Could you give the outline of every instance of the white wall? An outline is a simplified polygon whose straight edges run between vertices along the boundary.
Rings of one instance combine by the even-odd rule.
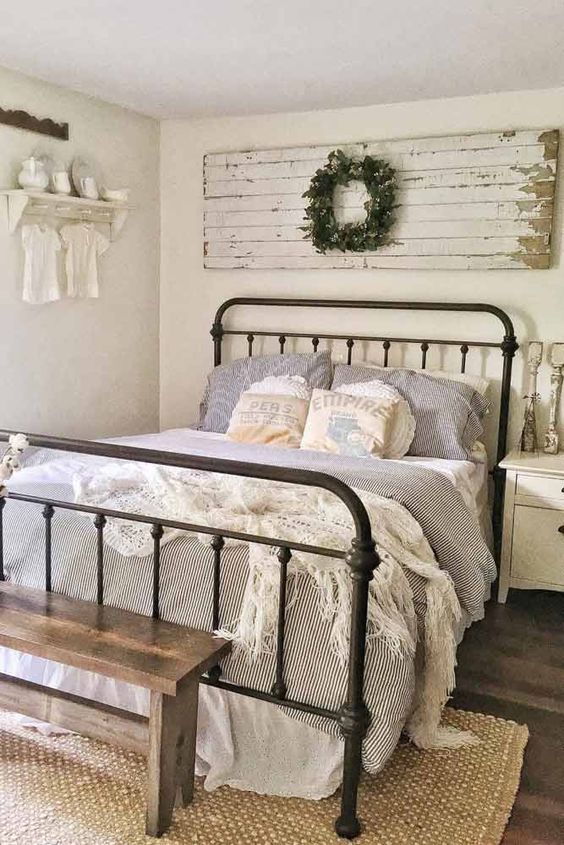
[[[183,425],[194,419],[206,372],[211,368],[211,341],[208,334],[215,308],[228,296],[243,295],[459,300],[492,302],[506,309],[514,319],[520,342],[531,339],[564,341],[564,281],[560,258],[563,193],[560,186],[555,224],[554,267],[546,271],[466,271],[237,271],[204,270],[202,263],[202,156],[208,152],[318,143],[339,143],[371,139],[411,137],[518,128],[556,128],[564,126],[564,88],[321,112],[193,121],[165,121],[161,126],[161,213],[162,217],[161,304],[161,426]],[[477,325],[463,318],[439,318],[443,335],[481,337],[499,331],[494,323]],[[423,332],[424,321],[407,315],[400,326],[407,332]],[[514,400],[516,407],[524,387],[519,360],[515,379]],[[296,325],[319,328],[319,316],[296,317]],[[364,328],[390,327],[388,316],[375,318]],[[511,437],[516,438],[520,415],[514,412]],[[548,372],[546,366],[540,386],[547,392]],[[278,327],[284,321],[279,313],[271,326]],[[491,372],[492,357],[484,366]],[[257,328],[257,320],[244,325]],[[289,328],[287,314],[283,328]]]
[[[158,424],[159,191],[159,122],[116,107],[0,68],[0,104],[5,108],[21,108],[38,116],[67,121],[70,125],[71,140],[64,142],[0,125],[0,187],[15,187],[21,160],[34,151],[47,152],[67,165],[76,154],[96,161],[108,186],[129,186],[135,208],[121,235],[101,259],[101,296],[99,300],[65,301],[34,307],[21,301],[22,252],[19,232],[9,236],[3,209],[4,199],[0,197],[0,427],[87,437],[155,429]]]

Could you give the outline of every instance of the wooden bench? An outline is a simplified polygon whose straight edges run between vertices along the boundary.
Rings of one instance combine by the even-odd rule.
[[[177,792],[184,807],[193,797],[199,678],[229,652],[231,643],[204,632],[117,609],[0,581],[0,645],[150,689],[150,713],[148,718],[43,686],[0,674],[0,707],[49,722],[93,738],[122,745],[148,756],[146,833],[159,837],[170,825]]]

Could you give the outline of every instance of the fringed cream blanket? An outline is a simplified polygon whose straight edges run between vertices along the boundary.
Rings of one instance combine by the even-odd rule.
[[[83,468],[72,478],[76,502],[217,528],[283,539],[292,542],[348,550],[355,532],[347,507],[335,496],[322,489],[187,470],[118,462]],[[389,647],[414,659],[417,643],[417,623],[411,590],[404,572],[409,569],[426,580],[424,667],[418,678],[413,709],[406,728],[411,738],[420,747],[457,747],[474,741],[470,735],[439,727],[441,713],[455,682],[455,625],[461,616],[460,607],[450,575],[441,570],[419,524],[404,507],[390,499],[356,489],[370,518],[381,561],[370,584],[367,633],[368,638],[384,638]],[[249,573],[240,615],[221,635],[230,637],[253,660],[274,648],[277,621],[279,570],[276,548],[258,544],[249,544]],[[342,560],[293,551],[288,576],[313,578],[317,588],[319,614],[331,622],[331,646],[341,661],[347,661],[351,611],[351,580],[348,565]],[[145,524],[109,519],[105,535],[106,542],[124,556],[151,554],[152,540]],[[180,533],[170,530],[163,537],[163,543]]]

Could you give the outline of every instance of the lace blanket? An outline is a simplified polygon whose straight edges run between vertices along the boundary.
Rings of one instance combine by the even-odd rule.
[[[73,477],[74,498],[79,503],[247,533],[278,537],[284,540],[342,550],[348,548],[354,533],[351,517],[343,503],[329,492],[315,488],[150,465],[113,462],[96,467],[84,466]],[[406,728],[410,736],[419,747],[455,747],[473,741],[469,736],[439,728],[441,710],[454,686],[456,644],[453,629],[460,616],[460,607],[450,575],[441,570],[417,520],[398,502],[357,488],[370,518],[381,562],[370,585],[367,637],[384,639],[391,650],[414,656],[417,644],[418,629],[411,590],[404,573],[408,569],[426,580],[426,605],[424,633],[424,668],[419,676],[413,709]],[[275,548],[250,543],[248,579],[239,616],[220,635],[231,637],[251,662],[274,648],[277,621],[279,565]],[[319,613],[331,623],[330,646],[343,663],[347,660],[351,602],[351,578],[346,562],[337,558],[327,558],[295,551],[289,565],[289,579],[309,578],[315,581]],[[106,542],[124,556],[140,556],[152,553],[152,542],[148,542],[146,525],[109,519],[105,535]],[[170,541],[178,532],[166,529],[162,542]]]

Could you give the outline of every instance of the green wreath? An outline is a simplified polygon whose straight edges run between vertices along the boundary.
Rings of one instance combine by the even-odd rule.
[[[322,168],[318,169],[312,178],[309,189],[302,196],[310,200],[304,215],[311,221],[302,228],[319,253],[325,254],[327,250],[335,249],[358,252],[376,250],[389,240],[387,236],[394,222],[395,198],[397,187],[395,170],[386,162],[367,155],[361,161],[348,157],[341,149],[329,153],[327,164]],[[366,218],[363,222],[338,224],[334,214],[334,192],[337,185],[345,185],[352,181],[363,181],[369,194],[368,200],[364,203]]]

